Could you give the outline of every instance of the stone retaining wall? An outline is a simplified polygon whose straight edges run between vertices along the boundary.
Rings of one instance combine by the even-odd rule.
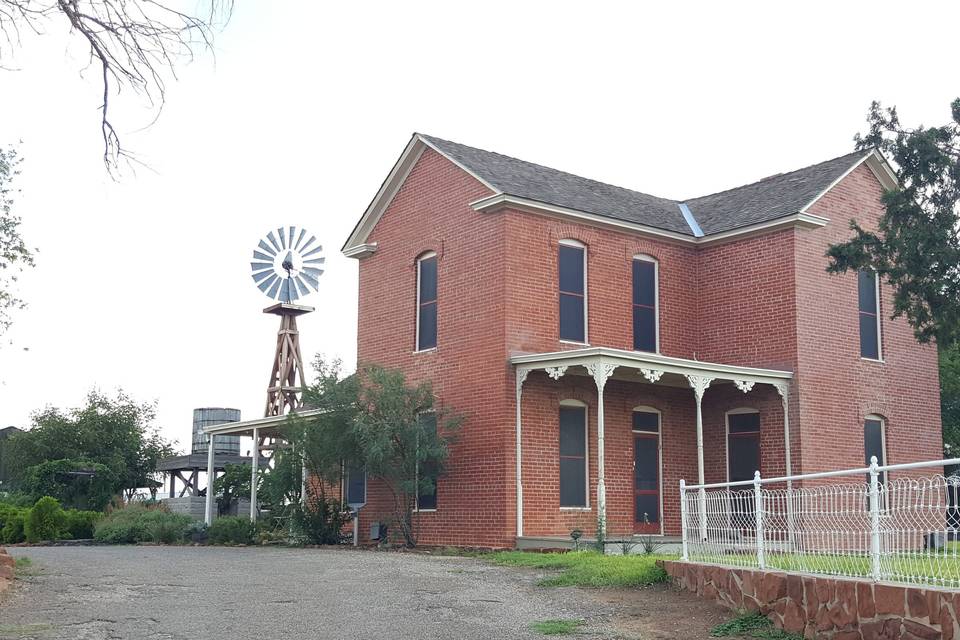
[[[4,548],[0,547],[0,595],[11,585],[14,578],[14,568],[15,562],[13,557],[8,554]]]
[[[761,611],[779,628],[811,638],[834,640],[960,640],[960,627],[957,622],[960,611],[960,591],[874,583],[867,580],[836,578],[704,565],[665,560],[662,564],[676,586],[735,610]]]

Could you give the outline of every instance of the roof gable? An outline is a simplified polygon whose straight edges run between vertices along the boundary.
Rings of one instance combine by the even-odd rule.
[[[493,211],[506,206],[622,227],[637,232],[665,236],[682,242],[707,243],[772,227],[797,224],[809,227],[823,226],[828,220],[807,213],[808,208],[860,164],[866,163],[885,189],[896,187],[896,177],[884,158],[876,150],[855,152],[797,170],[772,176],[751,184],[684,201],[662,198],[592,180],[507,156],[420,134],[414,134],[343,247],[345,255],[355,257],[368,255],[377,249],[365,241],[424,150],[431,148],[489,188],[493,194],[472,204],[477,211]]]

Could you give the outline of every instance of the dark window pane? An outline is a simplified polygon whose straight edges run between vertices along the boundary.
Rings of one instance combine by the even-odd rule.
[[[633,320],[634,350],[641,351],[652,352],[656,352],[656,326],[655,311],[652,307],[633,306]]]
[[[349,504],[362,504],[366,502],[366,482],[365,473],[362,467],[354,466],[348,466],[347,474],[346,501]]]
[[[581,407],[560,407],[560,443],[559,448],[560,456],[585,456],[586,449],[585,408]]]
[[[435,347],[437,342],[437,302],[421,305],[419,311],[419,329],[417,350],[429,349]]]
[[[573,247],[564,245],[560,245],[559,250],[559,289],[564,292],[582,294],[584,293],[584,249],[579,247]]]
[[[633,430],[657,432],[659,431],[659,414],[653,412],[641,411],[635,411],[633,414]]]
[[[560,324],[559,333],[560,339],[581,342],[585,341],[584,322],[584,300],[582,296],[560,293]]]
[[[425,487],[421,484],[419,488],[417,500],[417,505],[418,509],[435,509],[437,506],[437,498],[436,483],[438,475],[436,465],[429,463],[421,463],[418,470],[418,475],[421,483],[426,479],[430,481],[429,487]],[[437,434],[437,421],[436,414],[432,413],[424,413],[419,416],[420,424],[425,433],[432,435]]]
[[[654,491],[659,489],[658,470],[659,464],[657,446],[657,437],[637,437],[635,441],[634,463],[635,489],[639,491]]]
[[[561,458],[559,467],[560,473],[560,507],[581,507],[586,506],[586,482],[585,478],[586,468],[584,458]]]
[[[760,428],[760,417],[759,413],[744,413],[742,414],[732,414],[728,415],[729,432],[733,433],[759,432]]]
[[[560,502],[561,506],[586,506],[586,430],[585,426],[586,410],[582,407],[561,407],[559,413],[560,432],[559,436]]]
[[[877,316],[866,313],[859,313],[860,333],[860,343],[861,357],[875,359],[879,359],[879,351],[877,325]]]
[[[437,266],[436,257],[431,257],[420,261],[420,275],[419,279],[420,285],[420,303],[436,300],[437,296]]]
[[[641,494],[635,496],[636,521],[639,523],[649,522],[650,523],[659,523],[659,498],[658,494]]]
[[[728,437],[729,475],[729,481],[734,482],[754,479],[754,474],[760,467],[760,455],[759,436],[749,435],[751,436],[732,436]]]
[[[656,303],[656,290],[655,281],[656,277],[655,273],[656,269],[655,263],[645,260],[633,260],[633,304],[653,307]]]
[[[865,421],[864,435],[865,461],[868,466],[872,456],[876,456],[880,466],[885,464],[883,448],[883,444],[882,423],[878,420],[869,419]]]
[[[868,270],[863,270],[858,272],[858,290],[859,310],[875,314],[877,312],[875,272]]]

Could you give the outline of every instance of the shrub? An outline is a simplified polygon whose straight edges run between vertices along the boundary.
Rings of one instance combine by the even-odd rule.
[[[0,540],[5,544],[13,544],[25,541],[25,522],[28,509],[18,509],[14,512],[7,512],[4,522],[4,526],[0,531]]]
[[[341,542],[342,529],[351,519],[349,509],[335,500],[327,500],[320,496],[312,496],[308,501],[306,508],[297,508],[293,515],[293,521],[297,532],[310,544],[337,544]]]
[[[66,516],[58,501],[50,496],[46,496],[39,499],[29,511],[25,522],[24,531],[27,542],[37,542],[43,540],[57,540],[65,533]]]
[[[181,541],[186,537],[188,529],[194,521],[190,517],[182,514],[174,514],[161,507],[153,507],[136,504],[131,504],[119,509],[115,509],[96,523],[93,537],[96,541],[111,544],[126,544],[144,542],[173,543]]]
[[[217,519],[207,528],[208,540],[211,544],[253,544],[255,532],[255,524],[245,517],[226,516]]]
[[[67,510],[65,513],[66,518],[65,529],[71,539],[88,539],[93,538],[96,523],[104,514],[95,511]]]

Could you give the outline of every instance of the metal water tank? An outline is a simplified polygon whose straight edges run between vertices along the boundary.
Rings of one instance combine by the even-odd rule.
[[[206,454],[208,449],[208,436],[202,432],[204,427],[232,422],[238,422],[242,419],[240,410],[231,408],[198,408],[193,410],[193,425],[192,454]],[[215,444],[215,454],[240,455],[240,436],[221,436],[216,437]]]

